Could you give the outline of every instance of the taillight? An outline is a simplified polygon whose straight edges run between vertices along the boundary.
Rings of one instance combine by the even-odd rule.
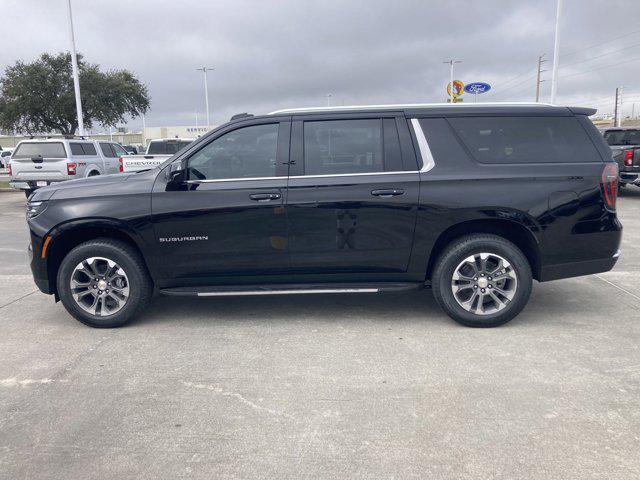
[[[616,202],[618,190],[618,167],[616,163],[608,163],[603,167],[602,178],[602,185],[604,196],[605,207],[609,210],[614,211],[616,207]]]
[[[624,153],[624,165],[630,168],[633,164],[634,151],[632,150],[625,150]]]
[[[9,161],[7,165],[8,170],[8,174],[11,178],[12,175],[11,162]]]
[[[119,164],[119,172],[122,173],[123,173],[123,161],[122,157],[120,157],[118,158]]]
[[[67,174],[70,175],[76,175],[76,163],[68,163],[67,166]]]

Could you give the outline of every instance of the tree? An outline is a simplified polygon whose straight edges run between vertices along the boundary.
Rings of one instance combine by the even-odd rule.
[[[71,56],[68,52],[52,55],[45,53],[32,63],[17,62],[6,69],[4,77],[0,78],[0,129],[24,132],[31,134],[57,131],[63,134],[74,134],[78,126],[76,111],[71,62]],[[78,63],[84,124],[86,128],[91,128],[95,123],[105,126],[114,126],[125,121],[125,116],[135,117],[146,112],[150,103],[147,87],[127,70],[100,71],[98,65],[86,63],[82,60],[82,56],[78,54]]]

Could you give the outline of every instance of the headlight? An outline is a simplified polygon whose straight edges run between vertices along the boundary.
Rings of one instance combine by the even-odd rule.
[[[27,202],[26,214],[27,220],[35,217],[41,213],[46,209],[47,203],[46,201],[37,201],[33,202]]]

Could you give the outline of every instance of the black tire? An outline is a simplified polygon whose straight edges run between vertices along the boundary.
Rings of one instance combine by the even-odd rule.
[[[526,305],[530,296],[532,287],[532,275],[531,268],[527,259],[519,248],[509,241],[500,236],[489,234],[472,234],[453,241],[440,255],[434,267],[432,278],[432,288],[435,299],[443,310],[453,319],[460,324],[471,327],[495,327],[506,323],[519,314]],[[513,298],[502,309],[495,312],[483,315],[466,310],[457,301],[452,290],[452,282],[454,273],[459,264],[468,257],[482,252],[499,255],[509,262],[517,277],[517,282]]]
[[[25,189],[24,192],[27,199],[28,199],[35,190],[33,189]]]
[[[83,243],[71,250],[62,261],[57,276],[57,288],[60,299],[68,312],[79,321],[89,326],[99,328],[113,328],[122,326],[129,322],[148,306],[153,294],[153,286],[144,262],[138,253],[126,243],[111,239],[98,239]],[[128,279],[129,296],[121,309],[111,315],[101,316],[90,313],[80,307],[72,295],[70,281],[75,268],[79,264],[90,257],[104,257],[113,261],[124,270]]]

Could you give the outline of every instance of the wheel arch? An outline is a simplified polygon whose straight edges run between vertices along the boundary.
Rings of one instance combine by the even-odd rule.
[[[64,257],[75,247],[85,242],[102,238],[107,238],[119,240],[132,247],[141,257],[151,279],[147,260],[143,252],[142,241],[135,232],[131,231],[127,226],[117,221],[106,219],[85,219],[81,221],[68,222],[53,229],[49,234],[52,239],[46,255],[47,261],[47,275],[54,294],[58,296],[56,281],[58,271]]]
[[[434,244],[429,257],[426,274],[426,278],[430,279],[437,259],[447,246],[454,240],[463,236],[478,233],[485,233],[494,234],[512,242],[521,250],[529,262],[534,279],[539,280],[541,265],[539,242],[531,230],[522,224],[512,220],[502,219],[480,219],[461,222],[451,226],[441,233]]]

